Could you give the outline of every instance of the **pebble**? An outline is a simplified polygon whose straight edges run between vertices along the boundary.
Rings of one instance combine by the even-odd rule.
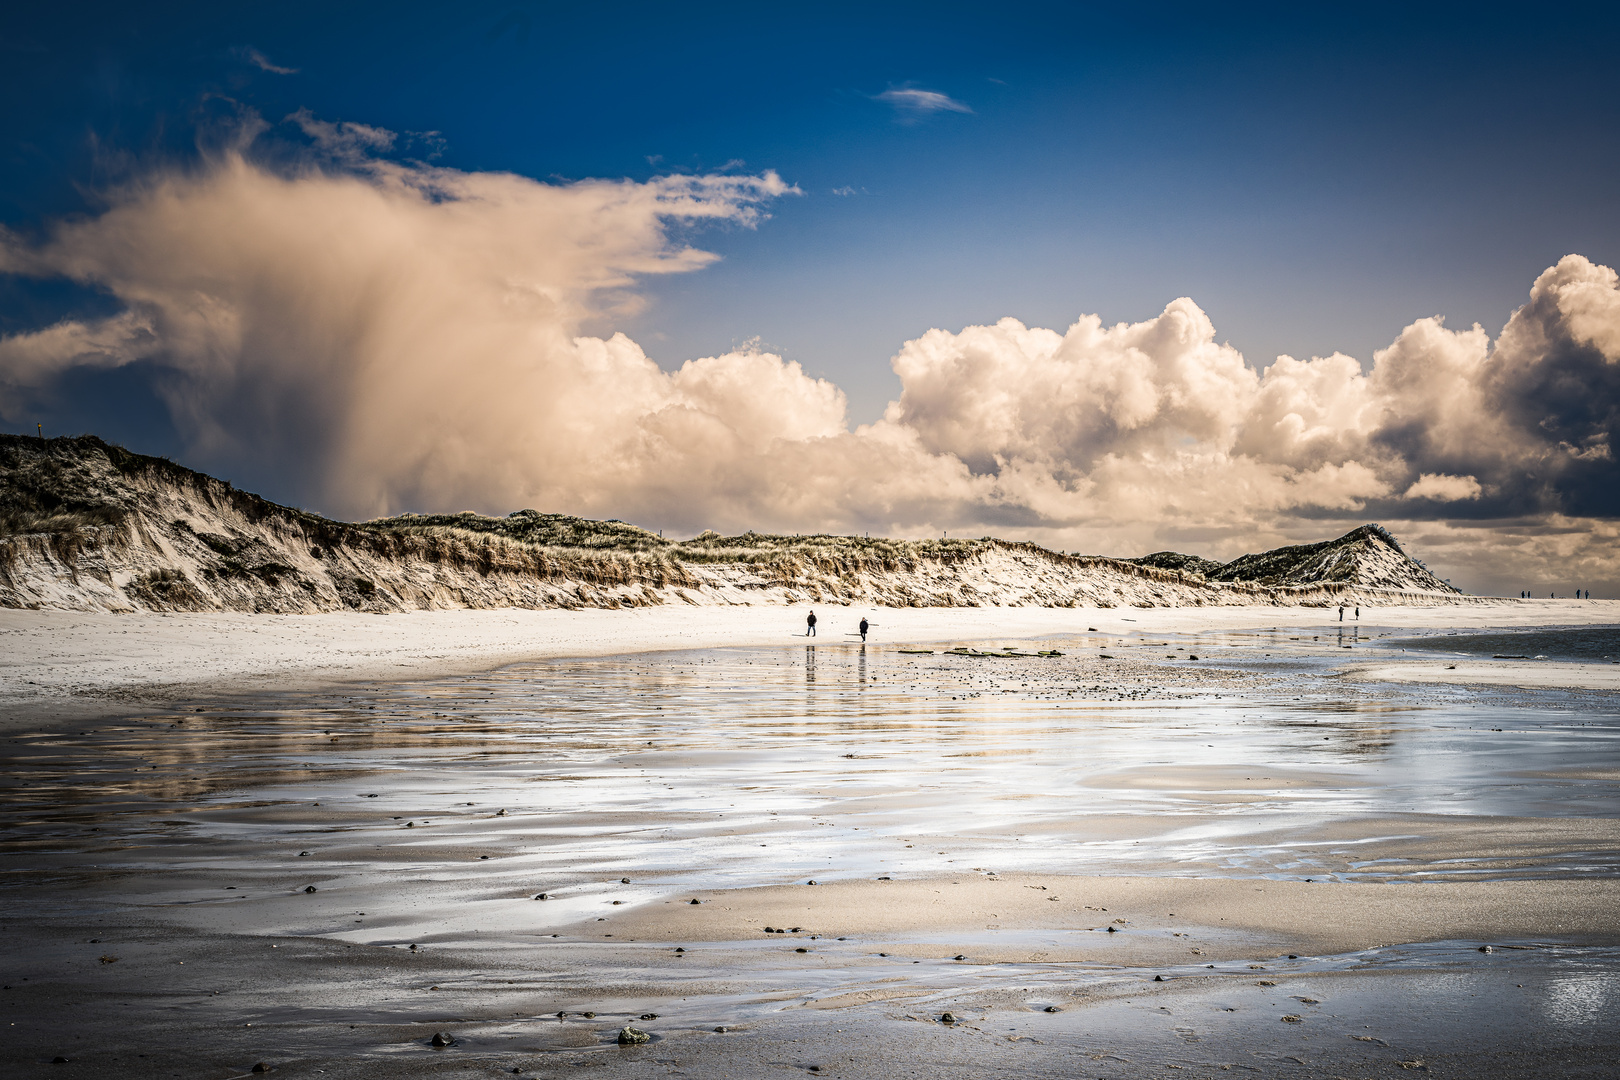
[[[807,953],[809,950],[806,948],[801,947],[796,949],[796,953]]]
[[[267,1073],[273,1070],[273,1066],[265,1062],[260,1062],[253,1065],[250,1071],[254,1073]]]
[[[315,893],[317,890],[315,886],[311,885],[305,888],[304,892],[307,894]]]
[[[1153,981],[1158,982],[1164,982],[1165,980],[1162,974],[1156,974]]]
[[[700,899],[693,898],[688,902],[692,905],[698,905],[702,903]]]
[[[57,1056],[52,1059],[52,1063],[69,1063],[70,1059],[64,1056]]]
[[[658,1014],[654,1013],[645,1013],[640,1015],[639,1019],[643,1021],[648,1021],[658,1019]]]
[[[631,884],[631,880],[627,877],[622,878],[620,883],[625,884]]]
[[[1280,1018],[1283,1022],[1292,1023],[1302,1023],[1302,1017],[1295,1014],[1288,1014]]]
[[[765,933],[773,933],[775,932],[774,928],[766,925],[763,929]]]
[[[534,900],[545,900],[549,899],[549,893],[542,892],[535,895]]]
[[[651,1041],[651,1036],[647,1033],[631,1026],[625,1026],[618,1034],[617,1040],[620,1045],[634,1045],[646,1043]]]
[[[581,1014],[584,1018],[589,1019],[593,1019],[596,1017],[596,1013],[593,1011],[586,1011]]]
[[[1111,933],[1115,933],[1117,932],[1116,928],[1112,926],[1108,926],[1106,929],[1106,932]]]
[[[454,1045],[455,1041],[450,1034],[443,1032],[438,1032],[433,1035],[430,1041],[430,1045],[437,1047],[446,1047]]]
[[[416,951],[418,948],[417,944],[413,943],[409,947],[409,951]]]
[[[490,857],[486,855],[481,855],[479,860],[486,860]]]
[[[1482,953],[1493,953],[1494,951],[1493,947],[1489,945],[1483,945],[1477,950]]]
[[[961,961],[966,959],[965,955],[961,954],[957,954],[957,955],[953,957],[953,960]]]
[[[818,884],[816,880],[812,879],[806,883],[813,886]]]
[[[309,851],[301,851],[299,854],[300,857],[305,857],[311,854]]]
[[[957,1019],[953,1013],[947,1011],[942,1014],[940,1018],[940,1023],[953,1024],[957,1022]]]
[[[725,1026],[718,1026],[713,1029],[717,1033],[726,1033],[729,1029]]]
[[[1057,1013],[1062,1011],[1062,1009],[1055,1005],[1049,1005],[1043,1010],[1048,1013]]]
[[[684,953],[686,950],[682,947],[678,947],[674,950],[676,954],[677,953]]]

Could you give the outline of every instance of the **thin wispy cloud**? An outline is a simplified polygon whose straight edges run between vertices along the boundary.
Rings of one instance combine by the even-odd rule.
[[[283,75],[297,74],[300,69],[275,64],[258,49],[251,47],[243,47],[237,51],[239,56],[248,63],[266,72]]]
[[[891,88],[875,95],[874,99],[889,105],[904,117],[913,118],[940,112],[952,112],[970,114],[974,111],[967,105],[939,92],[911,87]]]

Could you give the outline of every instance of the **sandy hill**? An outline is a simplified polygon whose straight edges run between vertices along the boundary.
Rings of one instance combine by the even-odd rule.
[[[1132,560],[1138,564],[1196,574],[1212,582],[1250,582],[1265,585],[1307,585],[1333,583],[1446,592],[1454,590],[1403,551],[1394,537],[1383,527],[1369,523],[1337,539],[1306,545],[1289,546],[1255,554],[1247,554],[1226,564],[1177,552],[1160,552]]]
[[[44,440],[0,434],[0,606],[89,611],[192,611],[317,612],[348,609],[375,612],[462,607],[617,607],[665,604],[867,604],[893,606],[1027,605],[1084,607],[1268,604],[1312,605],[1467,602],[1405,555],[1386,531],[1369,525],[1334,541],[1252,555],[1225,565],[1169,552],[1133,560],[1063,555],[1031,544],[991,539],[910,541],[839,536],[717,535],[673,542],[633,525],[524,510],[500,519],[473,514],[404,516],[361,523],[341,522],[276,504],[161,458],[138,455],[90,436]]]

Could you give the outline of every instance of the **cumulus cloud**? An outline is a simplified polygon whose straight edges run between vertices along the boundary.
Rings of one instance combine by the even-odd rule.
[[[1381,518],[1458,565],[1484,566],[1504,584],[1531,567],[1612,567],[1620,482],[1611,442],[1620,403],[1620,282],[1613,271],[1572,254],[1541,275],[1499,336],[1421,318],[1364,366],[1351,357],[1278,358],[1262,370],[1220,341],[1207,314],[1185,297],[1144,322],[1109,324],[1091,314],[1058,331],[1013,321],[928,332],[901,346],[892,361],[903,390],[876,423],[851,428],[842,391],[783,358],[750,346],[665,371],[624,335],[585,332],[633,306],[646,276],[700,270],[716,257],[681,238],[704,223],[750,228],[792,187],[772,172],[558,183],[389,160],[390,132],[295,115],[311,156],[271,164],[238,146],[187,170],[165,170],[113,195],[100,215],[61,222],[38,242],[0,233],[0,271],[71,280],[108,293],[122,309],[106,319],[77,319],[0,339],[0,380],[11,403],[73,368],[147,364],[200,465],[272,460],[284,492],[334,513],[363,516],[407,510],[538,508],[620,518],[668,528],[994,532],[1117,554],[1180,546],[1220,558]]]
[[[774,173],[548,184],[509,174],[465,172],[389,161],[372,153],[390,144],[389,134],[358,125],[325,125],[299,115],[320,157],[275,169],[233,148],[191,170],[162,171],[114,195],[112,207],[97,217],[64,222],[37,246],[0,236],[0,266],[13,273],[63,277],[111,294],[125,309],[109,319],[71,321],[0,340],[0,385],[37,388],[68,367],[146,362],[165,374],[158,388],[200,457],[217,461],[275,459],[300,495],[337,512],[370,515],[408,506],[560,502],[605,509],[657,446],[653,429],[684,412],[694,428],[709,402],[736,403],[725,388],[761,363],[753,357],[718,357],[667,377],[629,341],[579,337],[584,320],[634,303],[627,287],[648,275],[685,272],[707,265],[715,256],[674,238],[671,226],[710,223],[753,226],[769,201],[793,190]],[[760,417],[800,435],[838,391],[800,376],[797,395],[761,375],[762,400],[731,426],[739,440],[730,451],[752,451]],[[798,372],[772,358],[775,371]]]
[[[1404,494],[1405,499],[1425,499],[1441,502],[1453,502],[1480,498],[1482,487],[1473,476],[1450,476],[1425,472]]]
[[[875,95],[875,99],[891,106],[904,116],[915,117],[940,112],[973,113],[972,109],[965,104],[939,92],[909,87],[891,88]]]

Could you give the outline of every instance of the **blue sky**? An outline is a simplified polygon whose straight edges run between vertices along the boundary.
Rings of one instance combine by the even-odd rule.
[[[907,529],[1024,527],[1051,544],[1184,545],[1228,553],[1377,516],[1454,530],[1430,539],[1466,567],[1473,535],[1565,560],[1548,537],[1585,529],[1603,574],[1620,575],[1600,550],[1616,514],[1611,430],[1620,414],[1618,367],[1587,306],[1616,292],[1604,268],[1620,264],[1620,98],[1612,91],[1617,17],[1605,7],[1084,5],[495,5],[403,5],[13,5],[0,20],[0,223],[31,270],[0,275],[0,415],[7,429],[96,434],[215,471],[276,498],[354,514],[407,508],[504,510],[522,501],[694,530],[702,524]],[[444,251],[372,252],[370,267],[403,257],[425,282],[446,253],[499,240],[503,227],[529,228],[574,180],[626,180],[651,193],[671,174],[782,177],[797,193],[730,202],[705,223],[669,219],[657,244],[629,240],[648,224],[614,217],[620,241],[647,256],[689,243],[722,257],[702,270],[643,278],[629,289],[640,305],[583,303],[569,333],[626,334],[667,373],[696,358],[735,356],[655,387],[620,353],[623,377],[644,382],[643,412],[599,415],[654,446],[673,408],[697,411],[732,443],[677,475],[621,455],[574,489],[547,486],[560,465],[522,429],[471,452],[528,456],[505,486],[354,483],[366,454],[309,441],[310,417],[360,384],[339,354],[277,382],[307,356],[263,353],[252,382],[221,383],[243,360],[174,335],[182,282],[242,324],[275,327],[309,312],[264,301],[252,282],[280,274],[343,291],[319,236],[295,265],[274,241],[305,219],[240,234],[244,261],[178,245],[146,276],[117,233],[155,176],[206,175],[249,115],[268,125],[248,153],[263,174],[290,177],[320,153],[324,175],[378,185],[390,161],[414,184],[444,169],[484,192],[506,171],[525,178],[536,216],[459,233],[421,207],[376,204],[377,220],[423,228]],[[1490,343],[1420,328],[1387,379],[1356,382],[1328,363],[1261,385],[1228,364],[1227,342],[1257,371],[1283,352],[1302,359],[1344,351],[1369,374],[1374,352],[1429,315],[1494,337],[1532,294],[1545,301],[1523,324],[1562,346],[1511,350],[1479,367]],[[904,386],[890,359],[908,349],[902,423],[849,455],[851,478],[827,473],[822,503],[786,500],[777,454],[835,445],[848,425],[874,422]],[[1207,313],[1180,351],[1160,351],[1133,392],[1128,344],[1183,295]],[[1060,333],[1088,313],[1142,329],[1068,345],[1056,369],[1046,339],[958,333],[1007,316]],[[1261,492],[1227,513],[1171,507],[1191,467],[1217,459],[1237,464],[1198,483]],[[435,401],[433,364],[494,379],[517,345],[416,360],[419,399]],[[296,349],[395,334],[413,309],[398,298]],[[789,450],[751,443],[749,411],[714,395],[741,385],[795,437]],[[310,123],[356,123],[396,133],[392,145],[345,158]],[[868,498],[849,494],[901,440],[913,487]],[[553,350],[523,392],[544,400],[585,369]],[[1161,519],[1129,522],[1118,508],[1155,471]],[[1468,423],[1444,416],[1445,379],[1467,368]],[[69,257],[47,245],[76,222],[95,250]],[[502,304],[467,271],[454,284],[471,307]],[[1007,385],[1050,386],[1013,407],[984,396]],[[792,363],[847,394],[848,413],[794,373]],[[418,451],[436,469],[454,457],[459,433]],[[1167,405],[1210,390],[1224,387],[1198,418]],[[1509,444],[1514,454],[1459,456],[1455,446]],[[1151,425],[1134,411],[1136,390],[1160,402]],[[303,176],[310,207],[339,192]],[[118,360],[83,359],[121,333]],[[335,225],[330,252],[365,245]],[[92,352],[61,354],[58,325]],[[744,460],[757,471],[746,484],[720,464]],[[1294,427],[1266,418],[1286,398]],[[1127,484],[1107,462],[1144,470]]]

